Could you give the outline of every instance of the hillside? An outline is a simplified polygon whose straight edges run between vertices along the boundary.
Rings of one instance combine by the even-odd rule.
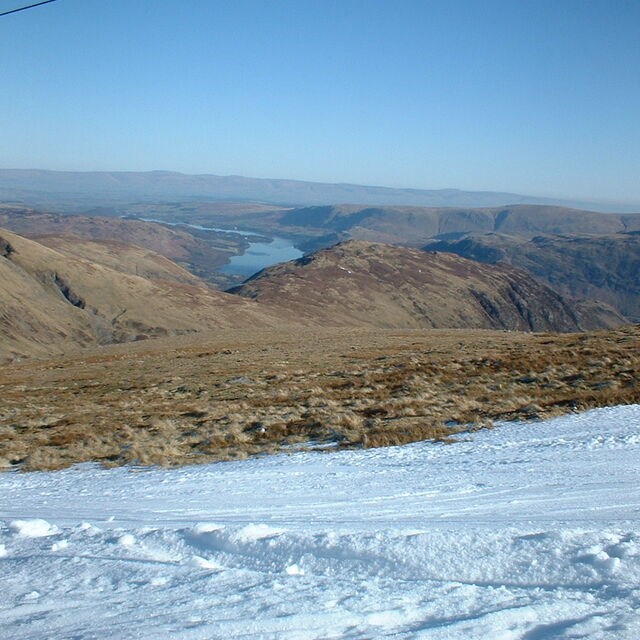
[[[0,225],[26,236],[42,241],[46,235],[67,235],[90,241],[113,241],[134,244],[158,253],[188,269],[192,273],[222,290],[238,282],[220,270],[230,257],[247,249],[249,241],[241,235],[213,232],[191,227],[177,226],[182,222],[204,226],[258,230],[267,236],[280,235],[293,239],[297,247],[307,251],[328,247],[346,239],[357,239],[419,248],[435,241],[443,241],[442,250],[453,247],[462,235],[495,233],[528,239],[549,234],[612,236],[640,231],[640,214],[606,214],[549,206],[518,206],[478,209],[407,207],[367,207],[352,205],[327,206],[286,209],[252,203],[214,203],[210,202],[164,203],[124,204],[119,210],[122,214],[169,220],[173,227],[119,217],[115,208],[103,216],[66,216],[7,205],[0,206]],[[572,289],[569,272],[567,282],[547,281],[565,296],[591,299],[611,304],[631,317],[638,317],[633,293],[626,295],[624,282],[634,275],[625,264],[635,261],[637,254],[631,240],[623,244],[618,240],[619,259],[605,267],[612,283],[580,286],[581,259],[568,260],[565,268],[578,270],[576,286]],[[528,243],[529,264],[513,262],[537,276],[545,276],[528,268],[536,262],[543,262],[547,256],[544,246]],[[128,264],[142,266],[139,258],[123,260],[123,269]],[[575,253],[577,246],[587,247],[584,239],[572,245],[570,253]],[[600,260],[590,248],[585,255]],[[538,248],[541,253],[537,257],[533,255]]]
[[[148,278],[114,269],[94,261],[58,251],[0,228],[0,334],[0,358],[58,353],[74,347],[134,340],[157,336],[187,333],[228,326],[270,326],[276,324],[281,316],[277,311],[210,289],[203,283],[195,284]]]
[[[60,253],[94,262],[114,270],[151,279],[163,280],[196,286],[203,286],[203,281],[176,263],[156,252],[136,245],[116,240],[86,240],[73,235],[46,235],[30,237],[40,244],[55,250]]]
[[[134,245],[154,252],[182,265],[194,274],[205,279],[215,279],[218,267],[227,263],[230,256],[238,253],[248,245],[241,237],[228,234],[202,233],[197,237],[183,229],[145,221],[112,217],[62,215],[54,213],[36,211],[32,209],[5,205],[0,208],[0,228],[5,228],[23,236],[41,240],[47,235],[57,236],[66,235],[89,241],[114,241]]]
[[[507,263],[524,269],[540,281],[546,283],[564,296],[597,300],[610,304],[627,317],[635,321],[640,320],[640,232],[604,235],[544,235],[527,239],[503,234],[469,234],[457,239],[433,241],[426,245],[424,249],[450,252],[486,263]]]
[[[320,326],[424,328],[476,328],[533,331],[575,331],[623,325],[625,319],[605,304],[567,300],[516,268],[507,265],[491,266],[449,254],[352,241],[295,261],[270,267],[227,293],[216,291],[176,264],[155,252],[122,242],[85,240],[69,235],[46,235],[38,242],[1,230],[0,297],[2,301],[0,358],[8,358],[59,353],[75,347],[210,330],[222,327],[261,327],[279,324]]]
[[[566,300],[522,271],[506,265],[490,266],[445,253],[437,253],[373,243],[350,241],[294,261],[267,268],[230,292],[288,310],[292,318],[305,320],[324,326],[370,326],[390,328],[475,328],[526,331],[577,331],[581,329],[620,325],[626,322],[617,313],[603,305],[596,311],[591,304],[588,313],[583,313],[580,304]]]

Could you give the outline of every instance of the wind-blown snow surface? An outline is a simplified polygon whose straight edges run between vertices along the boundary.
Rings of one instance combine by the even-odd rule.
[[[640,639],[640,405],[597,410],[539,423],[512,423],[470,435],[468,440],[451,445],[424,443],[392,448],[327,454],[304,453],[172,470],[102,469],[86,465],[55,473],[7,474],[0,476],[0,567],[1,571],[0,636],[8,638],[297,638],[445,638],[542,640],[547,638]]]

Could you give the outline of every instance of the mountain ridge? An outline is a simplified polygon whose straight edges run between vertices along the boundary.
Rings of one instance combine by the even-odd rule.
[[[119,242],[80,241],[68,236],[46,236],[41,243],[0,228],[0,332],[2,336],[0,355],[6,359],[35,355],[50,355],[81,347],[229,328],[309,327],[454,328],[568,332],[623,325],[626,321],[610,307],[592,301],[586,306],[565,299],[551,289],[533,280],[526,272],[508,265],[489,265],[450,254],[353,240],[262,271],[238,287],[218,292],[157,253]]]
[[[86,172],[33,169],[0,169],[0,199],[23,201],[32,204],[64,203],[65,199],[81,203],[115,202],[134,199],[147,200],[161,197],[170,199],[185,198],[223,200],[251,200],[276,204],[303,205],[336,204],[344,202],[377,205],[454,206],[501,206],[511,204],[552,204],[605,211],[633,212],[640,210],[640,204],[600,202],[578,199],[539,197],[506,192],[452,189],[434,189],[402,188],[344,183],[333,183],[288,179],[255,178],[235,175],[189,174],[172,171],[94,171]]]
[[[323,206],[297,208],[278,214],[277,222],[281,227],[293,233],[314,232],[317,238],[315,244],[322,243],[323,238],[351,239],[417,246],[422,242],[435,237],[475,232],[500,232],[527,237],[543,233],[611,233],[640,230],[640,214],[624,213],[619,214],[598,212],[550,205],[513,205],[497,207],[397,207],[385,206],[369,207],[358,205],[327,205]]]

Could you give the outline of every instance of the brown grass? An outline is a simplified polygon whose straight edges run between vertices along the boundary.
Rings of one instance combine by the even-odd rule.
[[[0,468],[30,470],[59,468],[83,461],[98,461],[105,465],[177,465],[232,459],[325,443],[342,448],[386,446],[427,439],[452,441],[457,433],[493,425],[495,420],[538,419],[599,406],[640,402],[640,326],[583,334],[528,334],[481,331],[384,331],[360,330],[223,332],[214,336],[190,336],[88,350],[78,356],[13,364],[0,374]]]

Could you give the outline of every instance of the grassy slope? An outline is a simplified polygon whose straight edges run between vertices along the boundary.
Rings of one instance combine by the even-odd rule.
[[[228,234],[208,233],[204,239],[182,229],[144,221],[114,217],[68,216],[0,205],[0,227],[5,228],[25,237],[41,239],[45,236],[58,236],[65,235],[91,241],[116,241],[135,245],[159,254],[186,267],[196,275],[205,279],[216,279],[218,267],[227,263],[230,257],[240,252],[241,248],[246,248],[246,242],[238,237],[233,237]],[[147,216],[154,217],[152,210]]]
[[[189,464],[275,451],[284,445],[301,445],[315,439],[349,447],[386,445],[451,435],[468,423],[487,427],[496,419],[532,419],[600,406],[640,402],[640,325],[585,334],[536,334],[459,330],[407,331],[350,329],[279,331],[221,331],[216,334],[188,336],[87,350],[73,357],[18,363],[0,373],[3,410],[0,416],[0,456],[6,468],[51,469],[93,459],[111,465],[130,463]]]

